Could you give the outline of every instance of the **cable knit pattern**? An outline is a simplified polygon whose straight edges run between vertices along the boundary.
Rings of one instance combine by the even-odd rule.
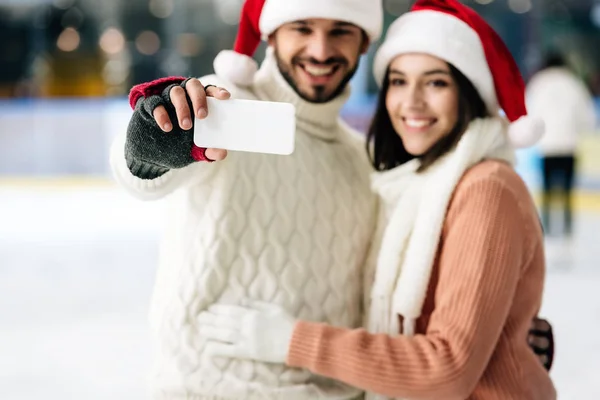
[[[151,181],[138,179],[130,173],[123,158],[123,137],[119,138],[112,147],[111,163],[116,180],[132,194],[141,199],[150,200],[166,197],[168,210],[150,316],[156,347],[155,373],[151,380],[155,399],[215,400],[220,399],[252,400],[257,399],[307,400],[318,399],[353,399],[361,396],[361,391],[330,379],[320,377],[305,370],[280,365],[248,361],[213,358],[203,352],[205,342],[195,323],[195,317],[213,303],[238,304],[245,297],[279,304],[299,319],[356,328],[361,325],[361,273],[374,224],[375,198],[369,187],[370,165],[363,149],[363,140],[339,121],[339,112],[349,93],[327,104],[316,105],[303,102],[285,82],[278,72],[271,55],[267,56],[250,90],[234,87],[215,76],[200,78],[204,84],[215,84],[226,88],[237,98],[292,102],[296,107],[298,120],[295,152],[290,157],[238,152],[230,152],[226,160],[213,163],[195,163],[179,170],[172,170]]]
[[[422,399],[491,400],[556,400],[556,393],[545,369],[528,346],[526,339],[531,320],[540,308],[544,273],[543,241],[538,216],[527,188],[509,164],[493,160],[481,162],[467,171],[457,185],[448,208],[423,308],[417,323],[415,336],[372,334],[363,329],[350,330],[311,322],[299,322],[295,328],[288,356],[288,365],[305,368],[390,398]]]

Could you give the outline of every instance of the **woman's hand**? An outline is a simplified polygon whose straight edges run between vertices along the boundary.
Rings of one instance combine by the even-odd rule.
[[[201,313],[198,318],[198,328],[201,335],[209,340],[206,350],[210,355],[275,363],[285,363],[296,320],[288,312],[278,305],[255,301],[245,301],[242,306],[221,305],[219,304],[209,307],[208,311]]]

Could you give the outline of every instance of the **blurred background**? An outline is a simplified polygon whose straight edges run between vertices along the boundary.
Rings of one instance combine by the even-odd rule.
[[[144,399],[150,352],[146,314],[154,277],[158,234],[161,224],[161,203],[138,203],[116,188],[109,174],[108,149],[115,134],[124,130],[131,114],[126,97],[132,85],[168,75],[201,76],[212,72],[212,61],[218,52],[233,45],[242,0],[0,0],[0,400],[60,399]],[[574,159],[572,230],[565,229],[564,195],[559,191],[546,204],[548,275],[542,314],[554,325],[557,350],[552,374],[561,399],[600,399],[600,298],[597,294],[600,280],[600,134],[597,121],[600,113],[600,0],[468,0],[464,1],[483,15],[503,37],[528,82],[543,66],[547,52],[561,53],[573,77],[585,88],[593,115],[592,123],[565,133],[576,146],[558,154],[558,158]],[[375,42],[352,82],[353,94],[342,115],[353,125],[364,132],[373,109],[376,90],[370,68]],[[544,165],[557,156],[538,147],[519,151],[518,169],[542,208]],[[385,0],[386,26],[410,7],[411,0]],[[570,173],[561,163],[552,170],[559,184]],[[563,95],[560,88],[545,97],[551,103]],[[255,56],[259,61],[264,53],[264,45]]]

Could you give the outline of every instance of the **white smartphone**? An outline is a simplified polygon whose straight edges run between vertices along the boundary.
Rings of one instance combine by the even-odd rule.
[[[293,154],[295,143],[295,106],[289,103],[234,99],[220,100],[207,97],[208,115],[205,119],[195,119],[194,134],[194,142],[197,146],[207,148],[216,148],[229,150],[284,155]]]

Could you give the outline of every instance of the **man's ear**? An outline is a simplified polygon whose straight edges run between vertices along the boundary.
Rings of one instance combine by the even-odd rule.
[[[361,54],[361,55],[366,53],[368,50],[371,43],[370,42],[369,38],[365,34],[363,37],[363,39],[360,50]]]
[[[360,54],[365,54],[369,49],[370,44],[371,46],[371,41],[369,38],[369,37],[365,31],[363,31],[362,30],[363,40],[360,46]]]

